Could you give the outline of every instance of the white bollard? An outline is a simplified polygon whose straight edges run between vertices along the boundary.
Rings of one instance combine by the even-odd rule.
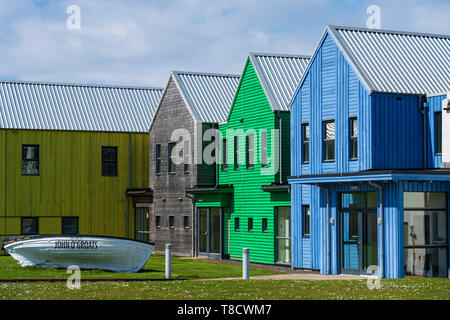
[[[243,278],[244,280],[248,280],[249,278],[249,248],[244,248],[243,251]]]
[[[171,257],[172,245],[170,244],[166,244],[165,255],[165,278],[167,279],[171,279]]]

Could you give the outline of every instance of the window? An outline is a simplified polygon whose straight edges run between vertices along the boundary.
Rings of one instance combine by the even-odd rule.
[[[155,227],[156,229],[160,229],[161,227],[161,216],[157,216],[159,215],[155,216]]]
[[[334,161],[335,159],[335,122],[334,120],[330,120],[328,121],[324,121],[323,124],[323,142],[324,161]]]
[[[37,235],[38,233],[38,218],[22,218],[21,221],[21,234],[24,235]]]
[[[236,136],[234,138],[234,170],[238,170],[239,168],[239,148],[238,143],[239,145],[239,138],[240,137]]]
[[[157,143],[155,152],[156,158],[155,164],[156,166],[155,171],[156,169],[156,174],[161,174],[161,145]]]
[[[117,170],[117,147],[102,147],[102,176],[116,176],[118,175]]]
[[[62,234],[78,234],[78,217],[62,217]]]
[[[22,145],[22,175],[39,175],[39,145]]]
[[[183,218],[183,223],[184,229],[189,229],[190,227],[190,217],[186,215]]]
[[[246,168],[249,169],[253,169],[254,167],[254,135],[252,134],[246,136]]]
[[[224,172],[228,171],[227,154],[227,140],[225,139],[223,139],[222,144],[222,171]]]
[[[350,140],[349,143],[350,151],[349,149],[350,155],[350,160],[356,160],[358,157],[358,146],[357,141],[358,129],[357,118],[350,118],[349,125],[349,136]]]
[[[307,123],[303,123],[305,124],[302,124],[302,162],[305,163],[309,163],[310,159],[309,152],[309,142],[310,138],[309,129],[309,124]]]
[[[235,218],[234,228],[234,232],[235,230],[236,232],[240,231],[239,218]]]
[[[168,173],[171,174],[175,174],[176,172],[176,166],[174,162],[175,155],[172,154],[176,144],[175,142],[172,142],[168,144]]]
[[[310,206],[308,205],[304,205],[302,206],[303,224],[303,231],[302,233],[303,237],[309,237],[310,235]]]
[[[442,152],[442,112],[435,112],[434,115],[434,124],[435,128],[434,132],[435,138],[435,154],[441,154]]]
[[[417,276],[440,277],[447,277],[448,268],[448,241],[447,218],[447,194],[436,192],[404,192],[404,224],[403,226],[405,275]]]
[[[262,232],[268,232],[268,220],[267,218],[263,218],[262,221]]]
[[[190,156],[191,152],[190,147],[190,142],[187,140],[184,141],[183,153],[184,171],[184,173],[189,173],[190,171]]]
[[[174,229],[175,227],[175,217],[173,216],[169,216],[169,227],[170,229]]]
[[[261,167],[263,168],[267,167],[268,163],[268,149],[267,145],[268,141],[267,140],[267,131],[263,130],[261,133]]]
[[[248,218],[248,232],[253,232],[253,218]]]

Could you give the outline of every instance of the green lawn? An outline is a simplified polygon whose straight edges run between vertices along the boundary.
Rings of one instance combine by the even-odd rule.
[[[366,284],[366,280],[329,280],[321,281],[291,280],[215,280],[160,282],[117,282],[81,283],[81,289],[68,290],[64,283],[16,283],[0,284],[0,299],[56,299],[60,300],[71,299],[157,299],[162,300],[179,299],[183,300],[190,299],[213,299],[224,300],[241,299],[250,300],[267,299],[274,300],[278,299],[291,300],[326,299],[340,300],[349,299],[353,300],[368,299],[372,300],[377,299],[401,300],[408,299],[450,299],[450,279],[407,278],[409,279],[382,280],[382,288],[370,290]]]
[[[238,277],[242,276],[242,267],[237,265],[224,265],[190,258],[172,257],[172,279],[202,279],[232,277]],[[31,267],[21,267],[11,256],[0,256],[0,279],[67,279],[69,276],[64,269],[54,269]],[[152,255],[143,268],[138,273],[120,273],[97,270],[81,270],[81,278],[88,279],[165,279],[165,257],[160,255]],[[280,273],[269,270],[251,268],[250,275],[268,275]]]

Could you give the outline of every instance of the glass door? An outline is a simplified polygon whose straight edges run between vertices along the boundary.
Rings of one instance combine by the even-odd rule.
[[[149,229],[150,223],[149,218],[149,213],[148,208],[140,207],[136,207],[135,210],[135,240],[149,242]]]
[[[198,220],[199,226],[198,230],[199,234],[199,255],[217,258],[221,258],[222,248],[222,219],[221,208],[213,207],[211,208],[204,208],[198,209]]]
[[[284,264],[291,264],[291,237],[290,214],[290,207],[277,207],[276,210],[277,221],[276,236],[276,257],[277,263]]]
[[[360,274],[366,274],[367,269],[373,265],[378,266],[377,224],[377,212],[372,210],[364,211],[347,210],[341,212],[341,268],[343,273]]]

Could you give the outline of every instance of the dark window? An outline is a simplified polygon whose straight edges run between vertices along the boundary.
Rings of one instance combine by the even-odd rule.
[[[160,174],[161,172],[161,145],[157,143],[155,153],[156,157],[156,161],[155,162],[156,166],[155,171],[156,169],[156,174]]]
[[[358,145],[357,141],[358,131],[358,127],[357,118],[350,118],[349,125],[349,138],[350,138],[349,142],[350,152],[350,159],[355,161],[358,157]]]
[[[240,231],[239,218],[235,218],[234,230],[236,231]]]
[[[253,218],[248,218],[248,231],[251,232],[253,231]]]
[[[155,227],[156,229],[160,229],[161,227],[161,216],[155,216]]]
[[[175,217],[173,216],[169,216],[169,227],[170,229],[174,229],[175,227]]]
[[[323,121],[323,137],[324,161],[334,161],[335,159],[335,121],[333,120]]]
[[[39,175],[39,145],[22,145],[22,174],[25,175]]]
[[[305,163],[309,163],[310,159],[309,149],[310,139],[309,129],[309,125],[308,123],[304,123],[303,125],[302,123],[302,153],[303,157],[302,162]]]
[[[38,233],[38,218],[22,218],[21,221],[21,234],[24,235],[37,235]]]
[[[184,229],[189,229],[190,227],[190,217],[185,215],[183,218],[183,223]]]
[[[435,112],[434,115],[434,120],[435,118],[434,124],[435,128],[434,132],[435,138],[435,154],[441,154],[442,152],[442,112]]]
[[[225,139],[223,139],[222,144],[222,171],[224,172],[228,171],[227,154],[227,140]]]
[[[190,155],[191,153],[190,142],[186,140],[185,142],[184,140],[183,155],[184,167],[184,171],[185,173],[189,173],[190,171]]]
[[[268,220],[267,218],[263,218],[262,221],[262,232],[268,232]]]
[[[261,132],[261,165],[263,168],[267,167],[268,163],[268,150],[267,143],[268,145],[267,136],[267,130],[266,132],[265,130]]]
[[[252,134],[246,136],[246,168],[249,169],[253,169],[254,167],[254,135]]]
[[[168,144],[168,173],[171,174],[175,174],[176,172],[176,166],[173,160],[175,157],[175,155],[173,153],[176,143],[174,142],[172,142]]]
[[[62,220],[62,234],[78,234],[78,217],[63,217]]]
[[[302,235],[305,237],[309,237],[310,235],[310,206],[308,205],[304,205],[302,206],[303,224],[303,230]]]
[[[349,212],[349,237],[350,239],[348,240],[358,240],[358,213],[356,212]]]
[[[117,147],[102,147],[102,176],[116,176],[118,175],[117,170]]]
[[[240,137],[236,136],[234,138],[234,170],[238,170],[239,166],[239,138]]]

